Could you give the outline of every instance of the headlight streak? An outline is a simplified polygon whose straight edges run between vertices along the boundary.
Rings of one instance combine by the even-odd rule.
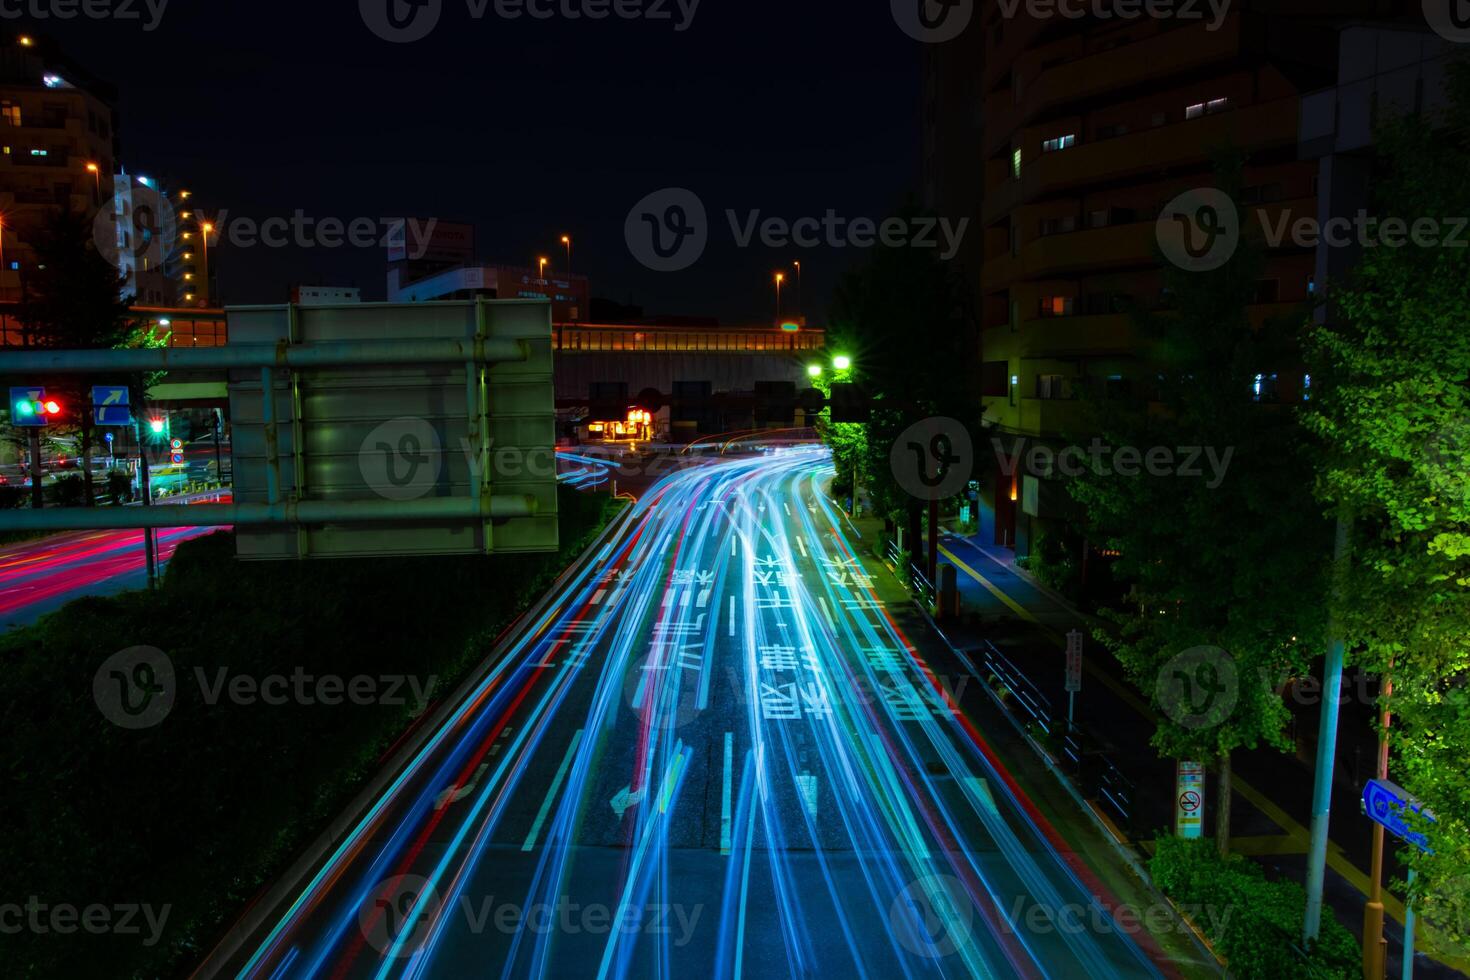
[[[867,585],[823,571],[856,558],[838,515],[820,489],[833,473],[826,450],[798,449],[676,472],[655,483],[596,557],[588,557],[557,584],[558,598],[512,642],[500,662],[427,742],[330,857],[246,964],[241,976],[342,976],[367,953],[379,978],[430,976],[476,873],[492,867],[496,832],[518,794],[535,757],[569,759],[525,879],[526,906],[574,893],[578,837],[603,785],[628,783],[629,801],[615,827],[622,837],[621,868],[604,883],[616,898],[613,920],[679,894],[670,833],[700,743],[721,737],[702,722],[722,649],[740,697],[738,775],[710,976],[742,977],[755,941],[784,960],[791,974],[1042,976],[1064,969],[1099,977],[1158,972],[1127,934],[1064,934],[1058,943],[1030,933],[1006,905],[1017,897],[1052,910],[1079,894],[1106,912],[1110,896],[1029,800]],[[826,704],[783,721],[763,714],[763,649],[809,650]],[[424,929],[404,928],[385,950],[367,950],[357,911],[393,876],[411,872],[427,879],[405,921],[424,915]],[[649,938],[612,929],[600,943],[597,977],[682,975],[668,932]],[[956,945],[952,953],[926,958],[905,950],[890,929],[875,937],[872,919],[907,894],[919,899]],[[557,974],[555,932],[520,929],[507,940],[503,977]],[[775,930],[755,940],[746,934],[753,865],[767,869]],[[468,797],[436,809],[441,793],[466,787],[503,734],[506,743]],[[452,834],[429,869],[420,867],[432,833],[453,811]],[[594,478],[607,461],[557,454],[588,469],[562,475],[569,482]],[[881,671],[865,654],[890,648],[900,655],[900,673]],[[955,929],[961,899],[980,912],[983,930]],[[611,752],[611,734],[632,721],[631,756]],[[732,594],[740,611],[727,647],[720,619]],[[884,681],[900,680],[901,704],[886,699]],[[761,590],[779,570],[777,598]],[[940,877],[955,879],[960,891],[947,893]],[[930,701],[949,709],[936,719]]]

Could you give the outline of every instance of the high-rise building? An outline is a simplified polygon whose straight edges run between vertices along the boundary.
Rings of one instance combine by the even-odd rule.
[[[214,226],[196,207],[191,190],[169,190],[156,178],[122,172],[116,175],[116,193],[98,219],[98,242],[115,262],[125,280],[122,290],[123,296],[143,305],[204,309],[212,306],[217,296],[209,257]]]
[[[119,154],[114,90],[69,60],[47,39],[26,34],[0,33],[0,301],[19,300],[25,277],[34,266],[33,240],[47,213],[59,207],[91,215],[113,196],[114,162]]]
[[[989,437],[979,460],[982,533],[1025,554],[1044,525],[1068,519],[1066,497],[1059,484],[1030,478],[1008,464],[1017,446],[1076,441],[1094,417],[1080,397],[1086,390],[1105,398],[1149,401],[1153,375],[1132,312],[1166,305],[1156,223],[1168,204],[1184,192],[1214,185],[1215,151],[1229,147],[1243,155],[1242,194],[1246,221],[1311,218],[1317,214],[1318,163],[1300,152],[1298,123],[1304,94],[1333,86],[1338,76],[1338,25],[1348,17],[1373,13],[1378,2],[1246,1],[1200,19],[1031,17],[1023,6],[981,5],[965,36],[925,52],[923,187],[930,208],[957,218],[978,212],[978,234],[961,255],[980,320],[979,365],[985,424],[1003,452],[991,454]],[[1315,250],[1287,240],[1269,249],[1250,315],[1254,323],[1291,310],[1312,296],[1318,272]],[[1279,379],[1283,398],[1291,394],[1291,379]]]

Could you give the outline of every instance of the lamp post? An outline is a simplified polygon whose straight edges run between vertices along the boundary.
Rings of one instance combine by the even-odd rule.
[[[570,235],[562,235],[560,241],[565,246],[567,262],[567,273],[571,274],[571,265],[572,243]]]
[[[782,288],[785,278],[784,273],[775,273],[776,301],[776,318],[778,327],[781,320],[781,294]]]
[[[94,176],[94,203],[100,205],[100,168],[98,164],[94,162],[90,162],[86,164],[86,170]]]
[[[214,232],[215,226],[210,222],[202,222],[201,227],[201,243],[202,265],[204,281],[204,286],[202,294],[207,302],[212,299],[209,258],[209,235]]]
[[[542,257],[538,259],[538,274],[543,281],[545,277],[546,268],[549,264],[549,259]]]
[[[796,275],[798,298],[798,314],[804,313],[802,294],[802,264],[799,260],[794,262],[794,266]]]

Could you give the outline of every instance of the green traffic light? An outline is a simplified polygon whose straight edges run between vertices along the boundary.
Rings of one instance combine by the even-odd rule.
[[[17,403],[16,409],[19,415],[28,417],[35,414],[35,407],[33,403],[28,401]]]

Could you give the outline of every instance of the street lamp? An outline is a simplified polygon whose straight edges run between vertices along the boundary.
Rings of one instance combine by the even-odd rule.
[[[567,271],[569,275],[571,271],[571,259],[572,243],[569,235],[562,235],[560,241],[566,247],[567,267]]]
[[[785,278],[783,273],[775,273],[776,299],[776,318],[778,325],[781,318],[781,291]]]
[[[823,373],[823,369],[821,365],[817,364],[808,365],[807,373],[812,379],[817,379],[821,377]]]
[[[98,164],[94,162],[90,162],[86,164],[86,170],[94,176],[95,193],[94,196],[94,203],[100,203],[100,168]]]
[[[542,257],[538,259],[539,273],[540,277],[544,280],[546,268],[549,263],[549,259]]]
[[[833,361],[833,366],[835,370],[841,372],[850,370],[852,367],[852,361],[850,357],[845,355],[837,355]]]
[[[796,273],[798,296],[798,313],[803,312],[802,289],[802,265],[799,260],[794,262],[794,266]]]
[[[202,254],[204,273],[204,296],[209,297],[210,274],[209,269],[209,235],[214,232],[215,226],[210,222],[203,222],[201,226]]]

